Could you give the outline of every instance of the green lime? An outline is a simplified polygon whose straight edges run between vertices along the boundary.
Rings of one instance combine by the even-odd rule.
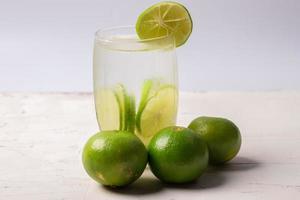
[[[158,132],[151,140],[148,147],[149,162],[150,168],[156,177],[165,182],[174,183],[183,183],[192,181],[198,178],[205,170],[208,164],[208,152],[207,147],[205,143],[198,134],[189,129],[182,127],[174,126],[165,128]]]
[[[207,117],[199,117],[193,120],[188,127],[198,133],[201,137],[207,143],[209,151],[210,159],[210,164],[221,164],[226,162],[230,160],[238,154],[241,144],[241,137],[240,132],[238,128],[234,123],[227,119],[221,118],[211,117]]]
[[[154,95],[150,96],[144,104],[137,114],[136,121],[138,133],[146,144],[147,144],[153,135],[163,128],[174,125],[176,123],[177,109],[177,90],[174,86],[168,85],[164,85],[159,88]]]
[[[89,139],[85,145],[83,150],[82,159],[83,164],[85,169],[89,176],[98,182],[108,186],[124,186],[129,184],[133,182],[140,177],[144,170],[146,166],[147,162],[147,151],[143,143],[139,139],[138,137],[131,133],[126,131],[103,131],[96,134]]]
[[[138,18],[136,25],[136,31],[138,35],[141,39],[148,39],[160,37],[168,35],[173,35],[175,39],[177,47],[182,45],[186,42],[190,35],[192,31],[192,20],[190,15],[187,9],[182,5],[178,3],[174,2],[168,2],[164,2],[158,3],[150,7],[143,12]]]

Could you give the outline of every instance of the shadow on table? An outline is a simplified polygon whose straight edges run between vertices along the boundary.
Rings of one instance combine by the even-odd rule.
[[[103,187],[109,191],[114,192],[112,193],[117,193],[131,195],[144,195],[156,193],[162,190],[163,189],[163,185],[159,180],[154,177],[145,177],[141,176],[137,181],[130,185],[125,187],[115,188],[113,188],[102,186],[99,187]]]
[[[259,167],[262,164],[257,161],[253,159],[244,157],[237,157],[235,158],[227,164],[213,167],[212,166],[212,170],[218,170],[223,172],[232,171],[232,172],[237,171],[245,171],[254,169]]]
[[[187,190],[191,190],[196,189],[196,190],[200,189],[213,188],[219,187],[224,184],[226,183],[225,177],[218,173],[206,173],[202,175],[198,180],[183,184],[174,184],[164,183],[165,187],[170,188],[183,189]]]
[[[252,159],[244,157],[236,157],[235,159],[228,163],[224,165],[216,166],[210,166],[204,174],[197,180],[189,183],[183,184],[174,184],[162,183],[154,177],[142,177],[132,184],[126,187],[118,188],[113,188],[102,186],[109,191],[116,193],[131,195],[144,195],[151,194],[159,192],[165,188],[172,188],[188,190],[194,190],[214,188],[220,187],[226,183],[230,178],[230,182],[235,180],[229,177],[231,177],[229,173],[234,173],[234,172],[251,170],[255,168],[259,167],[260,163]]]
[[[230,177],[229,173],[233,172],[251,170],[255,168],[259,167],[260,163],[252,159],[244,157],[237,157],[232,161],[224,165],[216,166],[209,166],[209,167],[205,173],[197,180],[190,183],[184,184],[164,184],[165,186],[170,188],[185,189],[189,190],[198,189],[206,189],[220,187],[226,184],[226,183]],[[230,181],[235,181],[232,179],[230,179]]]

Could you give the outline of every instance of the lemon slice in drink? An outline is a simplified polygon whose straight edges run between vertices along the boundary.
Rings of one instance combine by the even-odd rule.
[[[136,116],[136,127],[138,132],[141,132],[140,121],[142,112],[147,104],[148,100],[152,98],[157,92],[159,89],[161,85],[160,80],[158,79],[147,79],[146,81],[145,79],[142,89],[141,96],[139,105]]]
[[[146,104],[142,112],[139,120],[140,132],[138,132],[144,142],[148,143],[152,136],[156,133],[161,129],[168,126],[174,125],[176,121],[177,105],[177,89],[173,86],[167,86],[160,89],[156,94],[156,95],[149,99]]]
[[[95,92],[95,98],[96,110],[97,118],[100,124],[102,130],[115,130],[119,129],[120,123],[120,110],[119,106],[120,104],[118,103],[114,93],[111,89],[99,89],[99,90]]]
[[[126,118],[125,108],[126,102],[125,104],[126,98],[126,92],[125,87],[121,84],[119,84],[115,86],[114,91],[114,96],[117,102],[119,110],[119,130],[124,130],[125,126],[125,116]]]
[[[136,25],[136,31],[138,35],[141,39],[148,39],[160,37],[168,35],[173,35],[175,39],[177,47],[182,45],[186,42],[190,35],[192,31],[192,20],[190,15],[187,9],[182,5],[178,3],[174,2],[162,2],[154,5],[145,10],[138,18]]]
[[[119,109],[119,130],[123,130],[131,132],[134,132],[135,128],[135,99],[133,95],[129,95],[124,86],[125,85],[119,84],[114,88],[114,93]]]
[[[128,131],[132,133],[134,133],[135,129],[135,97],[132,95],[126,95],[125,108],[125,125],[124,130]]]

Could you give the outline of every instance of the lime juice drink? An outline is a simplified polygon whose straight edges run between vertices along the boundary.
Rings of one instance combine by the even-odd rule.
[[[165,127],[175,125],[176,121],[178,102],[178,90],[177,69],[176,52],[175,54],[176,43],[174,37],[171,35],[142,40],[138,38],[134,27],[117,27],[98,31],[96,35],[94,47],[93,72],[94,80],[94,94],[97,118],[99,126],[101,130],[121,130],[134,132],[146,145],[156,132]]]

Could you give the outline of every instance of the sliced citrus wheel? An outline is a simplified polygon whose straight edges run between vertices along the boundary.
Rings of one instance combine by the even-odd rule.
[[[156,95],[149,99],[146,104],[140,115],[139,124],[140,129],[139,134],[142,138],[145,143],[148,143],[152,136],[161,129],[165,127],[173,125],[176,123],[177,105],[177,89],[173,86],[167,86],[169,87],[164,87],[157,92]]]
[[[95,99],[96,109],[97,119],[101,127],[101,130],[115,130],[119,129],[120,120],[119,107],[120,104],[118,103],[114,93],[111,89],[100,89],[95,92]]]
[[[154,5],[145,10],[138,18],[136,25],[136,31],[138,35],[141,39],[148,39],[160,37],[169,35],[173,35],[175,39],[176,45],[177,47],[182,45],[186,42],[190,35],[192,31],[192,20],[190,15],[187,9],[182,5],[178,3],[174,2],[162,2]]]
[[[141,131],[140,122],[141,113],[142,113],[149,99],[153,97],[156,94],[160,87],[161,83],[159,79],[149,79],[145,80],[142,88],[141,93],[140,101],[136,116],[136,127],[139,132]]]

